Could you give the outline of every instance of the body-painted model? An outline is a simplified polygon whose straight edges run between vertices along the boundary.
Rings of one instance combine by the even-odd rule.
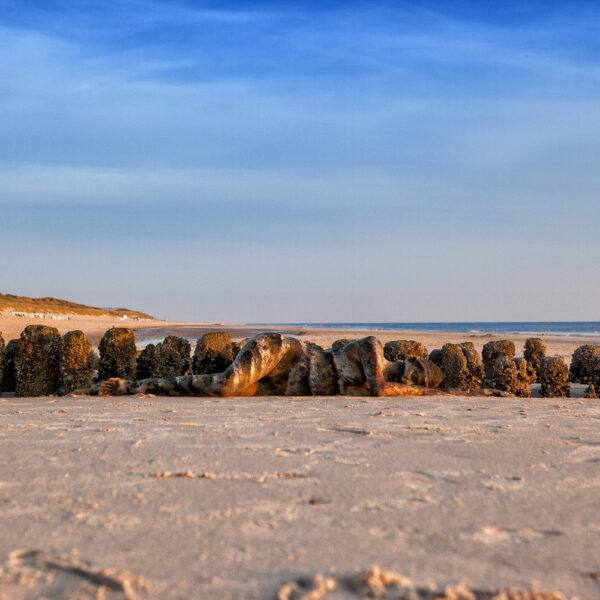
[[[324,350],[314,344],[301,342],[296,338],[276,333],[263,333],[254,337],[243,346],[233,362],[223,373],[179,376],[174,378],[128,381],[121,379],[110,379],[100,384],[95,391],[101,395],[122,395],[140,393],[175,396],[220,396],[224,397],[262,395],[333,395],[340,394],[382,396],[431,395],[442,384],[443,376],[438,366],[425,358],[404,363],[385,360],[381,343],[373,336],[352,341],[334,350]]]

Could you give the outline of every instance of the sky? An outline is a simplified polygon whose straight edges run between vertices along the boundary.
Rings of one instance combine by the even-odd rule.
[[[186,0],[0,0],[0,234],[2,241],[0,292],[32,296],[52,296],[99,306],[127,307],[175,320],[246,322],[315,322],[600,320],[600,7],[594,2],[377,1],[363,2],[206,2]]]

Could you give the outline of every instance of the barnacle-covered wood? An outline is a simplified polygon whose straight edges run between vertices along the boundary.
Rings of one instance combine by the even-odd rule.
[[[206,374],[223,372],[234,361],[234,348],[230,336],[225,332],[211,332],[203,335],[197,343],[193,358],[192,371],[195,374]]]
[[[39,325],[29,325],[22,332],[16,348],[15,363],[15,396],[21,397],[50,395],[56,393],[60,384],[60,373],[59,369],[61,342],[61,338],[56,328]]]
[[[136,359],[136,353],[135,336],[132,330],[128,328],[119,328],[115,327],[108,330],[104,335],[99,345],[100,358],[98,369],[98,376],[99,380],[105,380],[112,378],[135,379]]]
[[[496,369],[496,362],[498,358],[503,356],[509,359],[513,359],[515,355],[515,346],[513,342],[509,340],[496,340],[488,342],[483,346],[482,353],[482,358],[484,366],[484,375],[485,373],[484,387],[490,388],[494,388],[494,376]]]
[[[388,342],[384,345],[384,355],[386,359],[395,362],[405,361],[412,358],[428,358],[428,350],[422,343],[411,340],[396,340]]]
[[[61,343],[59,367],[60,377],[59,394],[64,395],[79,389],[89,388],[92,384],[93,379],[96,367],[96,358],[92,348],[87,338],[83,332],[79,330],[74,330],[66,333],[62,338]]]
[[[539,371],[539,378],[541,385],[540,393],[544,397],[567,397],[570,395],[569,370],[563,358],[559,356],[546,357],[542,360]]]

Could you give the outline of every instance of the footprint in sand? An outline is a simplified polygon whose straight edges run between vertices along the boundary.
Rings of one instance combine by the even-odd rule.
[[[8,559],[0,570],[0,596],[17,600],[29,598],[56,597],[66,598],[83,597],[102,597],[108,600],[141,600],[150,589],[150,585],[143,579],[125,571],[97,568],[86,562],[78,560],[76,551],[66,555],[42,552],[34,549],[19,549],[9,553]]]
[[[490,490],[505,492],[514,491],[520,489],[524,484],[524,477],[516,476],[500,477],[502,476],[492,476],[485,480],[483,480],[483,485]]]
[[[402,484],[414,491],[420,490],[418,491],[428,490],[437,485],[435,476],[422,471],[415,471],[411,472],[405,471],[398,471],[393,474],[398,477]]]
[[[488,545],[507,542],[514,543],[519,543],[563,535],[563,533],[557,530],[540,530],[527,528],[521,529],[493,526],[485,526],[470,536],[473,540]]]

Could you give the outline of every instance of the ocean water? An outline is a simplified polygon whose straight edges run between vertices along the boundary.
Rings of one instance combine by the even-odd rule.
[[[457,322],[387,323],[367,322],[359,323],[355,322],[351,323],[248,323],[247,325],[267,330],[281,326],[294,326],[299,330],[325,328],[345,330],[398,331],[433,332],[448,332],[485,335],[489,333],[494,334],[522,334],[534,336],[545,335],[595,337],[600,338],[600,321],[598,322]],[[143,347],[151,343],[156,344],[163,341],[164,336],[150,339],[139,340],[136,345]],[[196,342],[198,337],[187,334],[184,326],[179,332],[173,332],[185,338],[192,342]]]
[[[447,332],[478,334],[517,334],[536,335],[593,336],[600,337],[600,322],[590,322],[438,322],[406,323],[397,322],[387,323],[305,323],[251,324],[256,326],[290,325],[302,328],[315,328],[324,327],[328,328],[361,330]]]

